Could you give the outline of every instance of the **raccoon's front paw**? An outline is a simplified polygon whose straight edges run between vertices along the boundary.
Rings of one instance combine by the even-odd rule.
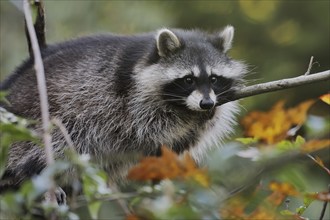
[[[64,191],[61,187],[57,187],[55,191],[55,195],[57,200],[57,203],[60,205],[66,205],[66,193]]]
[[[66,194],[61,187],[57,187],[54,192],[56,197],[57,203],[59,205],[66,205]],[[49,192],[46,192],[44,196],[45,200],[45,201],[49,201],[52,199],[50,199],[51,197]]]

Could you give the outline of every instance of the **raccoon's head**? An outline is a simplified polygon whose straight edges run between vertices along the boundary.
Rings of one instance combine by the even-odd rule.
[[[148,77],[149,84],[156,86],[164,101],[171,105],[186,108],[195,111],[202,111],[211,110],[228,98],[232,95],[235,88],[242,80],[243,76],[246,72],[245,65],[228,57],[227,52],[231,47],[234,34],[234,27],[228,26],[218,33],[210,35],[199,31],[186,31],[178,29],[168,30],[170,29],[163,29],[159,30],[156,36],[156,48],[159,58],[155,64],[153,64],[149,70],[145,72],[144,77]]]

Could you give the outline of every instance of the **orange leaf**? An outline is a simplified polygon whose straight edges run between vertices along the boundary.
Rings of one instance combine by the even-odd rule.
[[[270,111],[266,112],[259,112],[257,111],[249,113],[248,115],[244,117],[241,123],[244,128],[245,136],[255,138],[260,140],[268,144],[273,144],[278,142],[284,139],[288,136],[288,132],[292,127],[303,124],[306,119],[307,111],[315,101],[313,100],[309,100],[302,103],[295,107],[286,110],[284,107],[284,101],[279,101],[272,107]]]
[[[325,94],[319,97],[321,100],[329,105],[330,105],[330,93],[326,94]]]
[[[223,219],[244,219],[247,217],[244,211],[246,204],[247,206],[247,201],[242,197],[240,196],[236,196],[231,198],[225,203],[225,206],[220,209],[220,214]]]
[[[201,185],[205,187],[208,187],[210,184],[209,175],[208,177],[206,169],[198,169],[195,162],[192,158],[188,153],[185,153],[183,160],[183,167],[185,168],[184,175],[187,178],[191,178],[195,181]]]
[[[220,214],[223,219],[238,219],[245,220],[260,219],[264,219],[275,220],[280,218],[279,213],[277,213],[277,206],[271,203],[270,204],[268,200],[265,200],[257,207],[250,213],[246,213],[246,207],[249,206],[250,202],[251,202],[251,198],[247,199],[247,198],[240,195],[236,195],[228,200],[225,205],[220,210]]]
[[[269,185],[269,187],[272,191],[281,193],[285,195],[289,195],[294,196],[298,195],[299,193],[291,184],[287,183],[271,182]]]
[[[297,106],[293,108],[291,108],[287,111],[288,115],[288,117],[292,125],[299,125],[304,123],[306,119],[307,112],[311,106],[315,103],[315,100],[307,100]]]
[[[181,169],[178,160],[177,155],[166,147],[162,147],[162,157],[156,157],[152,156],[143,158],[140,163],[131,169],[128,174],[128,178],[134,180],[139,180],[143,181],[148,180],[152,180],[157,181],[168,178],[170,179],[181,175]]]
[[[307,153],[319,150],[325,148],[330,147],[330,139],[325,139],[321,140],[311,140],[302,145],[301,150],[306,153]]]
[[[182,161],[177,155],[166,147],[164,145],[161,149],[163,154],[159,157],[152,157],[154,156],[147,157],[141,160],[141,162],[131,169],[128,174],[128,178],[134,180],[138,180],[142,181],[149,180],[158,181],[164,179],[172,179],[181,177],[193,179],[201,185],[207,187],[209,186],[209,178],[207,174],[206,170],[201,169],[197,168],[196,164],[189,154],[185,154]]]
[[[272,205],[277,206],[278,206],[283,203],[283,202],[286,197],[286,195],[281,192],[273,192],[267,199],[267,201],[271,203]]]
[[[184,165],[186,169],[186,173],[192,172],[197,169],[196,163],[195,162],[190,155],[186,152],[184,155],[183,160],[183,165]]]
[[[254,219],[275,220],[279,219],[275,211],[270,209],[263,206],[262,206],[252,213],[247,219]]]

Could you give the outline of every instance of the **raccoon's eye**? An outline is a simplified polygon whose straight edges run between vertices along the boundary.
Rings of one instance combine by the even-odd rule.
[[[191,85],[195,82],[194,81],[193,77],[187,76],[184,78],[184,82],[189,85]]]
[[[216,76],[211,76],[210,78],[210,82],[213,84],[217,83],[217,79],[218,80]]]

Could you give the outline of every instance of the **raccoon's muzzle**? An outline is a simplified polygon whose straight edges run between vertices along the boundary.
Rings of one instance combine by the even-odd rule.
[[[205,110],[209,110],[214,107],[215,104],[213,100],[209,97],[205,98],[203,98],[200,102],[199,104],[201,109]]]

